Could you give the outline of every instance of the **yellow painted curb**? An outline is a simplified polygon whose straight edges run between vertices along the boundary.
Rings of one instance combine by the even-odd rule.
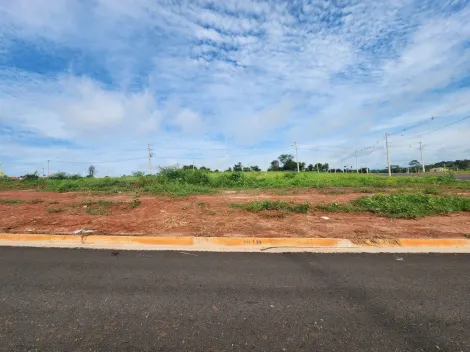
[[[23,234],[8,234],[2,233],[0,237],[0,242],[9,243],[17,242],[25,245],[43,243],[43,244],[76,246],[93,245],[114,245],[157,246],[211,247],[248,247],[259,248],[263,247],[274,248],[278,247],[341,248],[368,248],[373,247],[382,248],[399,247],[410,248],[459,248],[470,249],[470,239],[415,239],[405,238],[393,240],[381,240],[354,242],[348,239],[324,238],[261,238],[239,237],[207,237],[135,236],[95,235],[91,234],[81,235]]]

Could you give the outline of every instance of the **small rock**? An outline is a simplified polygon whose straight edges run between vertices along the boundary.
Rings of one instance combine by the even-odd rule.
[[[324,216],[320,217],[324,220],[328,220],[331,218]]]

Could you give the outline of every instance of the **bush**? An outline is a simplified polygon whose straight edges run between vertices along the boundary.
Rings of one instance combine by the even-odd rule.
[[[23,176],[23,179],[27,181],[34,181],[39,179],[39,176],[38,171],[33,172],[35,173],[28,173]]]
[[[308,213],[311,209],[311,205],[309,202],[299,203],[291,202],[276,200],[264,200],[262,201],[256,201],[244,203],[232,203],[230,206],[234,208],[240,208],[252,212],[268,211],[273,210],[289,212],[304,213]]]

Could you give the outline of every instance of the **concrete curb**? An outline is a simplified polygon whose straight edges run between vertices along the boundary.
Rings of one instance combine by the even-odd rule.
[[[158,250],[216,251],[271,252],[394,252],[435,252],[470,253],[470,239],[417,239],[405,238],[393,240],[383,240],[365,241],[357,243],[347,239],[325,238],[261,238],[239,237],[173,237],[169,236],[161,237],[152,236],[76,235],[26,234],[0,234],[0,246],[56,247],[69,248],[92,248]]]

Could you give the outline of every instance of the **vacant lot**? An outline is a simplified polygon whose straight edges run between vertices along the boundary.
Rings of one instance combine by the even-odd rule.
[[[222,191],[214,195],[200,195],[177,198],[151,195],[113,194],[102,195],[79,192],[68,192],[8,191],[0,192],[0,232],[62,233],[69,234],[74,230],[87,229],[103,234],[167,235],[219,236],[240,235],[263,237],[338,237],[355,239],[409,237],[461,237],[470,234],[470,212],[452,208],[444,209],[441,215],[429,216],[418,214],[415,219],[398,218],[365,209],[354,210],[334,209],[335,205],[353,206],[356,199],[373,199],[368,197],[374,195],[339,189],[310,189],[298,194],[279,194],[256,191]],[[462,193],[453,199],[470,200],[470,193]],[[457,202],[458,206],[468,204]]]
[[[297,173],[210,173],[165,169],[159,175],[141,177],[57,179],[45,179],[16,181],[0,179],[0,232],[62,233],[67,234],[79,229],[92,230],[96,234],[227,236],[339,237],[357,239],[408,237],[470,237],[470,182],[457,180],[453,175],[387,178],[377,175]]]

